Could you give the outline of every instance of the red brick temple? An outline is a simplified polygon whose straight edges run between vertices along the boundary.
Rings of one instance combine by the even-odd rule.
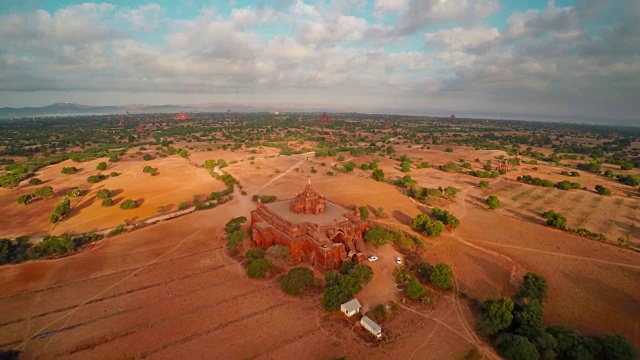
[[[186,120],[188,119],[188,116],[183,112],[181,112],[173,119],[177,121]]]
[[[333,122],[332,118],[328,116],[326,112],[323,113],[323,114],[318,121],[317,120],[318,125],[329,125],[333,124]]]
[[[350,210],[328,200],[316,193],[309,182],[304,190],[293,199],[264,203],[258,202],[256,209],[251,212],[252,238],[255,246],[266,249],[274,245],[284,245],[290,249],[291,260],[293,264],[304,262],[308,263],[322,271],[340,268],[344,261],[349,260],[356,262],[364,261],[365,244],[362,236],[366,228],[366,223],[360,219],[359,212]]]

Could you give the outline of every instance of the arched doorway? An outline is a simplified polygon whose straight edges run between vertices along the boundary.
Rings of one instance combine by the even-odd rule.
[[[346,234],[341,230],[339,230],[334,236],[332,240],[333,243],[341,243],[346,245]]]

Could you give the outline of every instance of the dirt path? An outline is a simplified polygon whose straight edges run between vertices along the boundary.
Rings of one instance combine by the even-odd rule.
[[[289,168],[289,169],[275,177],[254,192],[259,193],[268,186],[270,185],[279,179],[288,174],[294,170],[306,161],[306,157],[299,162]]]

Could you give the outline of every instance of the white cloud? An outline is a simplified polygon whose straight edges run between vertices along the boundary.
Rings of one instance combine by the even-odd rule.
[[[495,28],[480,27],[468,29],[460,28],[447,29],[432,33],[425,33],[424,38],[426,44],[438,47],[443,47],[457,50],[464,49],[473,49],[494,44],[500,37],[500,32]]]
[[[140,6],[139,8],[135,9],[120,10],[118,13],[118,17],[127,20],[133,27],[136,31],[149,32],[156,30],[160,23],[161,18],[164,13],[164,9],[159,5],[155,3],[152,3]]]

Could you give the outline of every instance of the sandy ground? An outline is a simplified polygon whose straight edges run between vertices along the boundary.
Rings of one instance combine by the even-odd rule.
[[[97,159],[89,162],[75,163],[67,161],[42,169],[36,176],[45,182],[41,185],[31,186],[25,181],[16,189],[0,189],[0,207],[4,212],[0,229],[0,236],[11,237],[26,235],[42,236],[47,233],[59,234],[67,232],[80,233],[114,227],[127,221],[136,222],[159,214],[158,207],[164,206],[168,212],[177,210],[180,202],[191,202],[194,195],[208,196],[211,192],[223,190],[225,185],[212,177],[205,169],[195,167],[189,161],[178,156],[173,156],[147,161],[130,159],[126,154],[121,161],[109,164],[107,170],[101,172],[95,169],[98,163],[108,159]],[[72,209],[62,221],[54,226],[47,219],[68,190],[83,185],[87,191],[85,196],[72,200]],[[30,193],[36,188],[45,185],[52,186],[56,195],[49,199],[36,201],[25,206],[16,203],[17,196]],[[114,206],[106,207],[101,205],[101,200],[96,198],[96,192],[103,188],[113,190]],[[112,172],[121,173],[116,177],[110,177],[96,184],[86,182],[87,176],[101,174],[108,175]],[[138,208],[130,210],[121,210],[118,204],[126,199],[136,200]],[[81,170],[68,176],[60,173],[61,168],[73,165]],[[158,176],[152,176],[141,171],[146,165],[158,169]]]
[[[395,251],[388,247],[368,249],[381,258],[373,266],[375,279],[360,294],[365,309],[393,299],[401,305],[383,325],[386,340],[376,348],[365,341],[358,327],[338,315],[326,315],[319,307],[319,297],[299,299],[283,295],[274,280],[258,281],[248,279],[239,264],[225,255],[221,231],[223,224],[233,216],[247,215],[254,205],[249,197],[256,192],[289,199],[304,188],[308,175],[317,191],[339,204],[385,208],[385,223],[407,230],[411,218],[426,210],[391,185],[370,180],[370,173],[357,170],[350,174],[325,175],[331,168],[319,166],[322,161],[329,163],[333,160],[294,156],[267,158],[241,162],[226,169],[241,181],[248,193],[220,207],[194,213],[105,240],[93,249],[67,258],[3,267],[0,272],[0,347],[19,347],[35,358],[68,357],[78,358],[131,357],[174,358],[178,356],[193,358],[330,358],[337,355],[352,358],[458,358],[475,345],[490,358],[497,358],[492,349],[473,332],[473,317],[466,301],[454,295],[430,290],[431,305],[404,303],[395,291],[391,274]],[[639,346],[640,257],[636,252],[578,237],[546,227],[538,218],[529,219],[511,214],[517,206],[508,202],[496,211],[488,211],[479,199],[486,197],[485,191],[508,189],[509,181],[493,179],[490,190],[475,187],[479,179],[427,168],[409,173],[422,186],[457,186],[460,192],[456,200],[437,203],[460,217],[462,224],[458,230],[427,242],[426,260],[431,263],[448,262],[454,270],[456,291],[481,300],[511,294],[526,271],[540,272],[549,279],[549,295],[545,303],[545,324],[564,323],[588,334],[618,333]],[[398,162],[386,159],[380,162],[386,174],[394,174]],[[572,198],[580,207],[593,205]],[[354,159],[358,165],[368,158]],[[319,171],[311,174],[311,166]]]

